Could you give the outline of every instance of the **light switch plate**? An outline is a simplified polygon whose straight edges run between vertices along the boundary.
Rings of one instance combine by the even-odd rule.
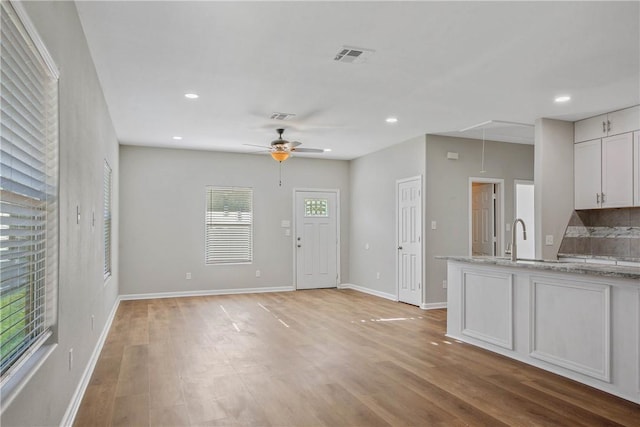
[[[550,246],[552,246],[554,243],[553,235],[546,235],[545,238],[545,245]]]
[[[290,221],[288,220],[281,220],[281,227],[284,228],[290,228]]]
[[[437,226],[437,225],[436,221],[431,221],[431,228],[432,230],[436,230]]]

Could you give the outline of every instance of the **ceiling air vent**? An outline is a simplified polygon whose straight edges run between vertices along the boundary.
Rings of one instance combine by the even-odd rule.
[[[295,116],[295,114],[287,113],[275,112],[270,115],[270,119],[279,120],[287,120]]]
[[[365,62],[367,58],[375,52],[374,50],[354,47],[350,46],[343,46],[341,50],[335,55],[334,60],[339,62],[348,63],[360,63]]]

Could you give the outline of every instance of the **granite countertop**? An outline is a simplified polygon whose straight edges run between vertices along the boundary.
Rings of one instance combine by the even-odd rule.
[[[616,278],[630,279],[639,281],[637,285],[640,285],[640,267],[630,266],[608,265],[579,262],[575,263],[571,262],[534,260],[519,260],[513,263],[509,258],[489,257],[451,256],[437,256],[434,258],[439,259],[479,264],[540,270],[545,270],[577,274],[592,275]]]

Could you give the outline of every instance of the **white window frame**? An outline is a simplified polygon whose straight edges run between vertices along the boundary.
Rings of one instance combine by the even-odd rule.
[[[205,221],[204,245],[205,265],[251,264],[253,260],[253,242],[254,238],[253,227],[254,219],[253,200],[253,189],[249,187],[235,187],[207,186],[205,193]],[[241,201],[249,211],[227,211],[225,206],[224,211],[216,211],[211,209],[213,202],[212,197],[222,197],[241,198],[248,194],[248,200]],[[222,239],[226,239],[227,243],[220,243]],[[241,241],[234,245],[235,240]],[[215,216],[214,212],[220,214]]]
[[[23,265],[31,272],[20,277],[29,277],[18,286],[25,289],[25,304],[30,304],[32,314],[24,314],[29,323],[22,328],[29,337],[22,340],[22,349],[11,348],[12,356],[5,360],[0,382],[3,409],[8,407],[19,391],[55,348],[54,330],[57,323],[58,250],[59,219],[58,214],[58,70],[20,2],[2,1],[2,20],[3,58],[13,65],[4,70],[10,77],[3,76],[2,137],[3,153],[7,153],[3,163],[3,199],[6,204],[2,206],[3,240],[2,251],[6,250],[2,264],[8,270],[10,266]],[[20,230],[40,230],[40,254],[29,249],[29,254],[17,260],[11,252],[20,245]],[[40,196],[21,189],[10,182],[19,182],[40,192]],[[28,213],[38,208],[43,214]],[[32,249],[36,245],[28,245],[24,247]],[[12,285],[5,281],[6,288]],[[26,173],[27,168],[34,172]],[[21,199],[25,204],[23,209]]]
[[[104,165],[103,188],[103,217],[104,251],[104,280],[105,282],[112,276],[112,204],[113,176],[112,169],[105,158]]]

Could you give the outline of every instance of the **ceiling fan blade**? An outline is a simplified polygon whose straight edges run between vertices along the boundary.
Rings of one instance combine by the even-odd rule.
[[[323,149],[311,148],[292,148],[292,151],[296,152],[305,153],[323,153],[324,151]]]
[[[246,146],[247,146],[263,148],[264,149],[271,150],[271,147],[267,146],[251,144],[242,144]]]
[[[292,141],[287,144],[289,148],[294,148],[302,144],[301,142],[297,141]]]

